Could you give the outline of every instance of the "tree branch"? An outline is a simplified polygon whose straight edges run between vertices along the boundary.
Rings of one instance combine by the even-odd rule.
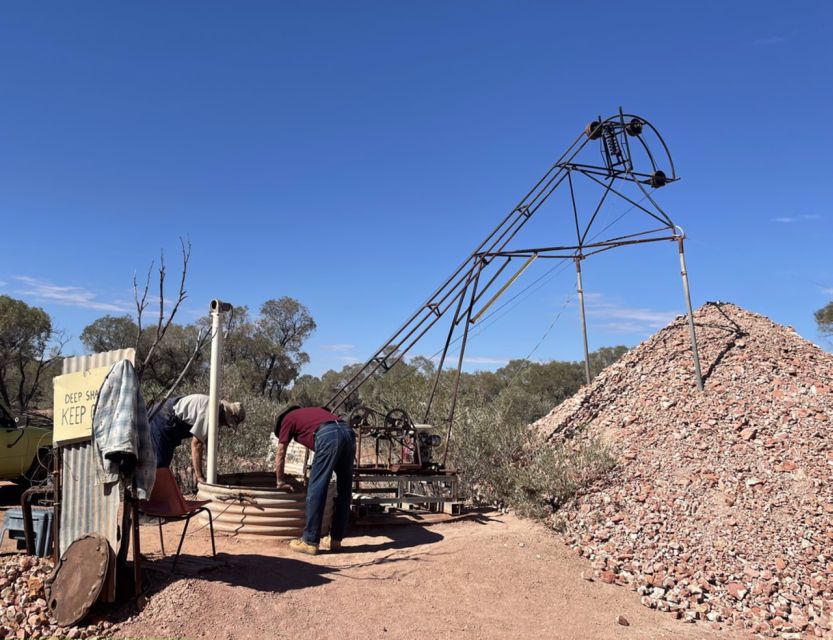
[[[213,336],[210,330],[205,332],[201,329],[198,335],[194,350],[176,379],[160,399],[158,395],[154,396],[148,404],[152,408],[148,415],[148,420],[151,420],[161,407],[161,404],[167,401],[184,377],[186,373],[198,355],[210,341]]]
[[[143,373],[172,323],[181,304],[187,297],[185,286],[191,251],[191,243],[180,237],[182,256],[182,265],[179,292],[176,301],[165,319],[164,307],[164,284],[166,273],[164,262],[164,253],[160,257],[159,280],[159,313],[155,337],[140,365],[141,373]],[[142,374],[136,372],[140,379]]]
[[[43,371],[59,358],[69,340],[63,332],[52,331],[49,335],[40,340],[36,350],[32,353],[30,358],[26,361],[22,357],[18,359],[18,368],[20,377],[18,387],[18,402],[21,413],[25,412],[32,400],[38,396],[40,379]],[[27,386],[26,364],[30,362],[37,362],[33,376]],[[50,356],[46,358],[46,352],[50,341],[57,341]]]
[[[147,298],[149,290],[150,278],[153,267],[153,262],[150,263],[145,284],[141,298],[139,295],[137,279],[135,270],[133,278],[134,298],[137,311],[137,330],[134,348],[138,357],[142,332],[142,322],[143,314],[147,306]],[[137,377],[141,380],[146,364],[141,362],[137,368]]]
[[[57,340],[57,344],[54,348],[49,358],[43,359],[43,350],[38,360],[38,364],[36,368],[32,382],[30,391],[26,399],[26,404],[23,408],[24,412],[32,400],[40,386],[40,380],[42,373],[58,359],[62,356],[63,349],[70,340],[63,332],[57,332],[52,336]]]
[[[12,404],[6,384],[6,374],[7,370],[5,365],[2,367],[0,367],[0,395],[6,404],[11,408]]]

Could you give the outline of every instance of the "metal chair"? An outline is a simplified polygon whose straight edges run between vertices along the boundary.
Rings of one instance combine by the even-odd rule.
[[[207,513],[211,537],[212,551],[212,557],[216,557],[216,553],[212,514],[205,506],[211,500],[201,501],[193,501],[185,500],[169,467],[161,467],[156,469],[156,477],[153,490],[150,499],[139,503],[139,510],[147,516],[158,518],[160,541],[163,557],[165,553],[162,526],[164,522],[186,521],[183,530],[172,566],[171,573],[175,570],[190,520],[196,514],[203,512]]]

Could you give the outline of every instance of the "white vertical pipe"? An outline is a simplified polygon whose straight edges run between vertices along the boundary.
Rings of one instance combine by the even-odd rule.
[[[589,386],[591,379],[589,364],[589,354],[587,332],[582,276],[580,262],[582,257],[576,257],[575,261],[577,276],[577,291],[579,299],[580,313],[582,328],[584,355],[584,362],[586,382]]]
[[[684,235],[679,235],[678,240],[679,256],[681,269],[681,273],[687,310],[688,321],[695,372],[697,387],[702,392],[704,388],[702,376],[696,334],[695,330],[688,278],[683,245]]]
[[[208,450],[206,479],[208,483],[215,484],[216,479],[217,432],[219,424],[219,408],[222,379],[222,356],[223,338],[222,327],[223,303],[218,300],[212,300],[211,305],[212,329],[212,338],[210,368],[208,427],[208,439],[207,446]]]

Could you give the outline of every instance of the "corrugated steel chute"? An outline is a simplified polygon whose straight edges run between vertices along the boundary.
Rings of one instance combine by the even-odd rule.
[[[88,533],[98,533],[108,540],[113,550],[118,550],[121,538],[119,530],[121,497],[119,486],[105,487],[99,478],[92,441],[60,446],[62,463],[60,524],[59,529],[59,556],[74,541]],[[135,359],[135,349],[124,349],[86,356],[64,358],[62,374],[74,373],[114,364],[125,359],[133,363]]]
[[[275,475],[271,472],[245,472],[220,476],[215,484],[199,483],[197,499],[210,501],[206,506],[212,515],[214,531],[240,536],[297,537],[302,535],[306,521],[306,491],[288,492],[275,488]],[[328,486],[324,516],[322,522],[322,535],[328,535],[333,512],[336,493],[335,481],[331,481]],[[201,518],[207,526],[208,517],[201,513]]]

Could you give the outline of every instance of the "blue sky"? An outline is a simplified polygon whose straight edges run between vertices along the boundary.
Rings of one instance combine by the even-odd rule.
[[[101,314],[131,311],[131,279],[164,249],[174,272],[181,234],[194,244],[184,321],[196,319],[215,296],[254,308],[270,297],[293,296],[308,306],[320,327],[307,344],[310,374],[367,358],[480,241],[595,116],[613,114],[620,105],[656,124],[669,144],[682,180],[658,192],[657,199],[689,236],[687,249],[694,305],[710,300],[728,300],[795,327],[806,338],[820,342],[811,313],[833,298],[833,181],[831,177],[833,78],[833,3],[789,2],[620,3],[468,2],[387,3],[147,2],[2,3],[0,11],[0,216],[4,225],[0,291],[47,309],[57,325],[74,336]],[[676,253],[670,243],[606,254],[584,264],[591,347],[640,342],[684,309]],[[519,298],[508,313],[470,342],[468,368],[491,367],[530,353],[561,311],[560,317],[532,357],[577,359],[581,352],[573,270],[568,267]],[[560,244],[555,220],[569,211],[555,209],[529,222],[533,244]],[[551,266],[535,264],[512,291],[517,293]],[[414,352],[431,355],[441,339],[433,335]]]

